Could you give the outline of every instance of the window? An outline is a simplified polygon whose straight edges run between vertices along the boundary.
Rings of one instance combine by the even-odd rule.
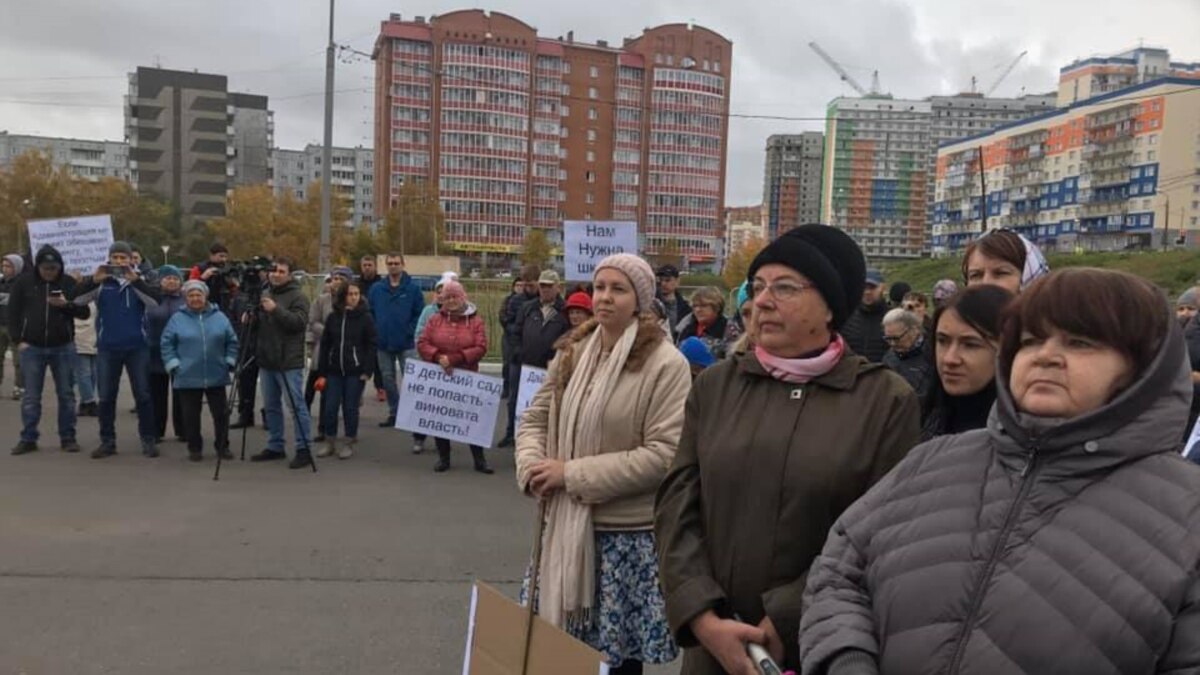
[[[591,99],[596,99],[598,96],[598,90],[594,87],[588,87],[588,97]]]
[[[565,104],[561,106],[561,116],[564,117],[568,117],[570,113],[569,106]]]
[[[562,72],[565,74],[571,74],[571,65],[569,61],[564,61],[562,67]]]
[[[587,129],[587,139],[589,143],[596,142],[597,134],[595,129]]]
[[[594,202],[594,196],[591,192],[587,192],[585,200],[587,204],[593,204]]]
[[[588,162],[594,162],[595,160],[595,155],[594,151],[588,150],[586,153],[586,158]]]
[[[1152,146],[1157,144],[1158,136],[1157,134],[1153,134],[1148,137],[1148,144]]]
[[[595,182],[596,175],[594,171],[586,171],[585,176],[586,182],[591,183]]]
[[[598,67],[593,65],[589,67],[589,76],[592,78],[596,78],[599,76]]]
[[[1151,150],[1147,152],[1147,161],[1155,161],[1156,159],[1156,151]]]
[[[588,119],[594,121],[598,119],[598,115],[596,107],[589,107]]]

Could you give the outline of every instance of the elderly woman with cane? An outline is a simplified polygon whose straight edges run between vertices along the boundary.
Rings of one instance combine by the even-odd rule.
[[[546,380],[522,418],[516,442],[517,481],[521,491],[541,501],[544,518],[535,602],[541,617],[565,629],[603,653],[615,675],[641,674],[644,663],[671,662],[678,654],[667,625],[663,595],[658,579],[653,522],[653,495],[673,459],[683,424],[683,408],[691,383],[690,369],[652,313],[656,279],[649,264],[634,255],[618,254],[604,259],[595,269],[593,303],[594,318],[560,339]]]

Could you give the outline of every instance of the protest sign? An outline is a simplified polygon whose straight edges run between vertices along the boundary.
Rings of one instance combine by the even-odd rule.
[[[539,390],[547,375],[547,370],[526,365],[522,365],[518,393],[516,404],[516,412],[515,421],[516,427],[519,431],[522,415],[529,406],[534,396]]]
[[[617,221],[564,221],[564,252],[565,278],[569,281],[591,281],[595,266],[604,258],[612,254],[621,253],[637,254],[637,226],[635,222]]]
[[[79,272],[85,275],[92,275],[99,266],[108,263],[108,250],[113,242],[112,225],[110,215],[72,217],[57,219],[31,220],[27,222],[31,251],[33,258],[42,246],[51,245],[62,255],[67,273]]]
[[[405,363],[403,381],[396,418],[396,428],[483,447],[491,447],[503,384],[501,379],[458,368],[448,375],[439,365],[408,359]]]
[[[486,584],[477,581],[472,590],[467,640],[462,675],[560,675],[565,673],[583,675],[608,675],[609,667],[599,652],[539,617],[534,617],[531,625],[527,620],[528,610]],[[526,641],[526,625],[531,627]]]

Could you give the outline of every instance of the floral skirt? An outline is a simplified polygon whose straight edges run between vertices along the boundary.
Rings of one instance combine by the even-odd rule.
[[[618,667],[630,659],[652,664],[668,663],[676,659],[679,652],[671,635],[666,618],[665,602],[658,576],[658,561],[653,531],[596,532],[596,581],[597,597],[594,603],[592,624],[572,634],[602,653],[611,667]],[[527,570],[520,595],[521,604],[527,603],[529,575]]]

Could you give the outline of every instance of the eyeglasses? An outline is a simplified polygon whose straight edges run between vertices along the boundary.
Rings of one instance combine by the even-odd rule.
[[[790,281],[779,281],[769,284],[755,279],[751,287],[752,297],[756,298],[764,291],[769,291],[770,295],[776,300],[781,301],[787,301],[796,297],[805,290],[815,288],[814,284],[806,284]]]
[[[895,336],[891,336],[886,334],[883,335],[883,339],[886,343],[891,344],[895,344],[901,341],[907,334],[911,332],[911,329],[907,329],[900,334]]]

